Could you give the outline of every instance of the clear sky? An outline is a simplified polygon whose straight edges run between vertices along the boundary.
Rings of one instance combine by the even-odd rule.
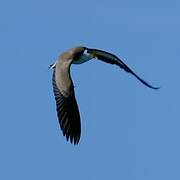
[[[5,180],[51,180],[108,180],[112,179],[117,180],[121,179],[126,180],[180,180],[180,174],[180,85],[179,81],[180,75],[179,71],[180,65],[180,1],[173,0],[169,1],[159,0],[144,1],[140,0],[133,1],[127,0],[93,0],[89,1],[81,0],[72,1],[64,0],[15,0],[17,1],[4,0],[0,1],[0,80],[1,84],[0,103],[1,108],[0,119],[0,179]],[[160,90],[152,90],[137,81],[134,77],[115,66],[109,65],[102,62],[93,61],[80,65],[73,65],[71,69],[72,77],[75,85],[76,97],[80,108],[82,124],[82,134],[80,143],[77,147],[67,142],[60,131],[55,109],[55,102],[52,91],[52,73],[48,68],[49,64],[53,63],[61,52],[78,45],[83,45],[108,51],[116,54],[139,75],[154,86],[161,86]]]

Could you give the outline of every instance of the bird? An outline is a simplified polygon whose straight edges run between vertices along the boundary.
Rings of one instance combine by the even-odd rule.
[[[73,83],[70,72],[70,68],[72,64],[81,64],[93,59],[100,60],[107,63],[119,66],[121,68],[134,76],[142,83],[149,88],[157,90],[161,87],[155,87],[151,85],[141,78],[132,70],[119,58],[115,55],[105,51],[99,49],[95,49],[89,48],[82,46],[78,46],[61,53],[57,61],[49,66],[50,69],[53,69],[53,73],[52,80],[53,90],[55,98],[57,115],[60,127],[64,136],[65,136],[67,141],[70,141],[71,144],[77,145],[79,142],[81,134],[81,125],[80,114],[77,102],[75,96],[74,86]]]

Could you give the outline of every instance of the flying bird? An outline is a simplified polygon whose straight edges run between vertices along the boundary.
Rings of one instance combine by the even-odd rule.
[[[155,87],[151,85],[142,79],[131,70],[123,61],[113,54],[108,52],[97,49],[92,49],[85,47],[78,47],[72,48],[65,52],[60,55],[58,59],[54,64],[50,65],[50,68],[53,69],[53,75],[52,79],[53,85],[53,90],[55,98],[57,114],[60,126],[64,136],[65,136],[68,142],[69,139],[72,144],[78,144],[80,139],[81,131],[81,126],[79,109],[77,103],[75,96],[73,81],[72,82],[70,71],[71,64],[81,64],[86,62],[92,59],[96,59],[110,64],[114,64],[125,70],[126,72],[130,73],[135,76],[138,80],[146,86],[153,89],[159,89],[159,87]]]

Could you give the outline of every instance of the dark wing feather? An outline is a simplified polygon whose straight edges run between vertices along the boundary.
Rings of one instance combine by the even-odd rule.
[[[131,70],[125,63],[116,56],[114,54],[108,53],[108,52],[96,49],[88,49],[87,47],[87,53],[90,53],[91,54],[100,60],[101,60],[107,63],[114,64],[125,70],[127,72],[132,74],[133,75],[140,81],[145,85],[150,88],[155,89],[159,89],[159,87],[154,87],[152,86],[142,79]]]
[[[68,97],[64,97],[58,88],[56,84],[55,77],[55,71],[54,69],[52,81],[53,81],[53,89],[56,102],[56,106],[57,114],[60,126],[64,136],[66,136],[67,142],[70,138],[70,142],[75,144],[79,144],[78,143],[80,139],[81,130],[80,117],[78,106],[75,98],[74,87],[72,87],[72,94]]]

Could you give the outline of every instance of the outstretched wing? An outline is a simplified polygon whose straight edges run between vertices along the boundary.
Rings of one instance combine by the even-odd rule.
[[[53,81],[53,89],[56,102],[56,106],[57,114],[60,126],[64,136],[66,136],[67,142],[70,138],[70,142],[75,144],[79,144],[78,143],[80,139],[81,131],[80,116],[77,103],[75,97],[74,88],[72,84],[72,93],[68,97],[64,97],[57,86],[55,79],[55,71],[54,69],[52,81]]]
[[[114,64],[125,70],[126,72],[130,73],[135,76],[138,80],[148,87],[154,89],[159,89],[159,87],[154,87],[152,86],[137,75],[126,65],[123,61],[113,54],[109,53],[108,52],[96,49],[91,49],[87,48],[87,53],[88,53],[92,55],[98,59],[103,61],[107,63]]]

